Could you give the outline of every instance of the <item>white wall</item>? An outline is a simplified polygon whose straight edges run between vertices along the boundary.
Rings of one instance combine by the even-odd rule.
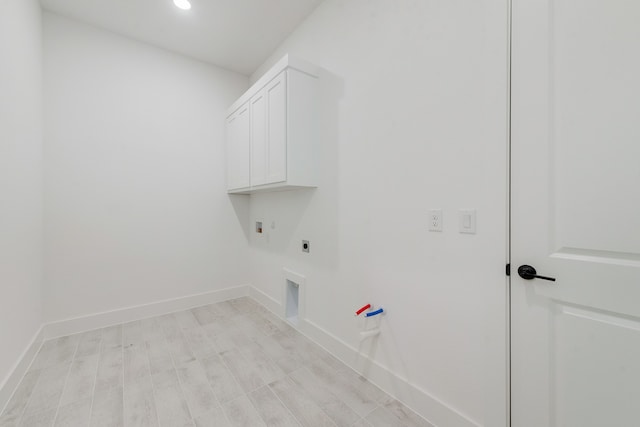
[[[3,0],[0,4],[0,345],[0,391],[41,325],[42,231],[42,42],[40,6],[36,0]]]
[[[324,172],[318,190],[251,195],[250,216],[266,221],[266,236],[252,236],[253,285],[273,299],[281,301],[284,282],[281,270],[284,266],[307,277],[306,322],[301,328],[331,348],[341,350],[331,336],[360,352],[359,357],[344,350],[341,356],[438,425],[506,425],[507,286],[504,268],[507,258],[507,1],[327,0],[306,20],[253,76],[253,82],[286,51],[322,66],[332,74],[323,92],[326,105],[336,96],[335,109],[322,119],[322,148],[318,157]],[[358,346],[358,326],[352,311],[368,301],[386,309],[378,344]],[[458,209],[477,208],[477,235],[458,234]],[[440,207],[444,212],[444,233],[427,231],[427,210]],[[301,239],[311,240],[311,254],[300,252]]]
[[[249,86],[247,77],[193,60],[46,12],[44,16],[45,112],[45,299],[45,321],[51,321],[211,291],[247,283],[247,241],[234,207],[225,191],[224,124],[226,108]]]

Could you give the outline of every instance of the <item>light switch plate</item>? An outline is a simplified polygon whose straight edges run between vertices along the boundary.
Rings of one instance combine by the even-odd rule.
[[[467,234],[476,234],[476,209],[467,209],[465,210],[459,210],[459,232]]]
[[[433,209],[428,211],[428,227],[429,231],[442,232],[443,228],[443,214],[441,209]]]

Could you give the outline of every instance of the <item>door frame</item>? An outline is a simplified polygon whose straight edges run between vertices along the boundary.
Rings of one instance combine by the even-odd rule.
[[[512,415],[511,411],[512,393],[512,377],[511,373],[512,361],[512,342],[511,338],[512,330],[511,326],[512,322],[512,299],[511,288],[513,283],[511,274],[512,250],[512,235],[511,231],[512,221],[512,144],[513,140],[512,121],[512,70],[513,28],[513,0],[508,0],[508,13],[507,36],[508,43],[507,54],[507,62],[508,66],[507,79],[507,191],[507,257],[505,271],[507,278],[507,295],[508,301],[507,305],[508,317],[506,327],[507,331],[506,336],[506,345],[508,350],[506,372],[507,379],[506,386],[506,394],[507,398],[506,407],[506,426],[512,427]]]

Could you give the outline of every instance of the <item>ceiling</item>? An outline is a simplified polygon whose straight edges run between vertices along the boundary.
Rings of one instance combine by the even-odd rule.
[[[40,0],[44,9],[89,23],[120,34],[167,49],[247,75],[251,74],[288,35],[320,4],[323,0],[191,0],[192,8],[186,12],[175,7],[172,0]]]

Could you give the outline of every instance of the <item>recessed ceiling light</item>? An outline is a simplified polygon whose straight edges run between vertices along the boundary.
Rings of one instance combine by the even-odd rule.
[[[173,0],[175,6],[183,10],[187,10],[191,9],[191,2],[190,4],[189,0]]]

